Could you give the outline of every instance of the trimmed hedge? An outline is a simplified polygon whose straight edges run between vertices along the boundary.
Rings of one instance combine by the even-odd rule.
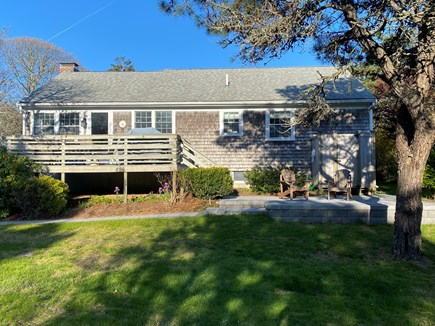
[[[264,168],[257,166],[252,169],[246,172],[245,175],[247,182],[252,190],[258,194],[274,194],[280,192],[280,172],[286,167],[282,166]],[[301,187],[305,186],[306,182],[310,180],[309,176],[305,173],[300,171],[295,171],[296,175],[296,186]]]
[[[234,183],[229,170],[227,168],[213,167],[211,168],[191,168],[181,171],[180,172],[179,177],[185,179],[187,183],[189,191],[196,197],[203,199],[211,199],[228,195],[233,193],[233,187]]]
[[[246,172],[245,175],[247,182],[252,190],[258,194],[269,194],[278,193],[280,188],[280,181],[279,179],[281,171],[284,167],[283,166],[264,168],[257,166],[252,169]]]
[[[62,212],[66,208],[67,204],[69,188],[67,184],[61,181],[48,176],[42,176],[40,177],[34,177],[24,181],[19,182],[14,188],[15,197],[18,204],[23,215],[28,218],[53,217]]]

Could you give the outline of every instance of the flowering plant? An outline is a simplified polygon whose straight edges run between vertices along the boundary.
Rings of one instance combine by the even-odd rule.
[[[158,190],[159,194],[160,194],[168,192],[170,187],[168,182],[164,182],[161,187],[160,186]]]

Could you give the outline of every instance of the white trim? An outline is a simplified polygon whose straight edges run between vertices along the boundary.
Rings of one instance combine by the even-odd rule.
[[[295,114],[294,109],[286,108],[288,109],[276,110],[270,110],[266,111],[265,118],[265,125],[266,129],[265,132],[266,137],[266,141],[294,141],[295,139],[295,127],[293,126],[290,131],[290,137],[270,137],[270,113],[273,112],[289,112],[292,118]]]
[[[46,112],[40,111],[33,113],[32,122],[31,135],[37,135],[35,132],[35,127],[37,127],[35,124],[36,113],[37,114],[48,114],[53,116],[53,134],[49,134],[52,135],[57,135],[59,130],[59,111],[54,111],[56,112],[50,111]],[[50,126],[48,125],[43,125],[46,126]]]
[[[132,128],[136,128],[135,124],[136,122],[136,112],[151,112],[151,127],[157,129],[156,126],[156,112],[171,112],[171,126],[172,134],[175,134],[176,125],[175,118],[176,114],[175,110],[170,109],[168,108],[165,110],[153,110],[142,108],[137,109],[131,110],[132,114]]]
[[[21,110],[21,106],[20,109],[20,110],[22,114],[22,135],[26,135],[26,119],[27,111]],[[32,119],[30,115],[30,124],[31,124],[33,119]],[[30,111],[29,114],[31,115]]]
[[[31,119],[30,125],[30,129],[29,131],[30,135],[34,135],[34,131],[35,117],[35,112],[33,111],[31,111],[30,119]]]
[[[54,114],[54,123],[53,127],[54,135],[59,135],[60,123],[60,113],[79,113],[79,135],[84,135],[91,134],[90,119],[87,115],[87,113],[92,111],[80,110],[71,110],[58,110],[54,111],[50,110],[23,110],[23,136],[26,130],[25,125],[25,121],[26,117],[25,116],[26,112],[30,112],[30,135],[35,135],[35,114],[43,113]],[[87,121],[87,129],[83,128],[82,121],[86,115]],[[100,112],[99,110],[95,112]]]
[[[369,108],[369,130],[372,132],[374,129],[373,114],[373,110],[375,106],[374,102]]]
[[[115,112],[111,110],[109,111],[108,112],[108,133],[109,135],[113,135],[114,133],[114,129],[113,116],[113,112]]]
[[[87,129],[88,135],[92,135],[92,113],[107,113],[108,115],[108,125],[107,127],[108,133],[106,134],[111,135],[113,134],[113,125],[112,128],[112,133],[109,132],[111,132],[110,127],[111,123],[112,123],[110,119],[112,117],[113,120],[113,113],[111,117],[110,113],[111,112],[107,110],[103,111],[99,111],[91,110],[89,111],[88,112],[87,125]]]
[[[219,132],[220,136],[231,137],[239,137],[243,135],[243,110],[233,110],[230,109],[226,110],[220,110],[219,113],[219,121],[220,119]],[[239,131],[238,133],[234,133],[228,134],[230,133],[224,133],[224,114],[227,113],[239,113]]]
[[[262,106],[273,105],[283,105],[306,104],[306,100],[289,101],[287,100],[273,100],[269,101],[242,101],[208,102],[81,102],[73,103],[69,102],[57,103],[35,103],[19,102],[19,105],[31,108],[39,106],[55,107],[58,106],[99,106],[103,108],[112,107],[132,107],[143,108],[150,107],[161,108],[163,111],[169,107],[178,107],[182,108],[185,107],[189,108],[194,107],[204,107],[218,109],[224,107],[230,107],[241,106],[246,107],[258,105]],[[347,99],[345,100],[327,100],[327,103],[334,104],[345,104],[349,105],[356,104],[372,104],[374,99]]]

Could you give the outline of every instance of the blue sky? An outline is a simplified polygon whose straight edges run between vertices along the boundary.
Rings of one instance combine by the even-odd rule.
[[[130,59],[138,71],[150,71],[166,69],[211,68],[226,68],[249,67],[238,60],[232,62],[231,57],[238,53],[235,47],[224,49],[217,44],[218,38],[207,35],[204,31],[197,28],[191,19],[184,17],[173,17],[163,14],[158,8],[158,0],[78,0],[74,1],[50,0],[17,0],[2,2],[0,14],[0,27],[6,27],[10,37],[27,36],[48,40],[75,55],[86,68],[92,71],[106,71],[117,56],[124,56]],[[266,67],[307,66],[321,65],[309,51],[297,51],[267,63]],[[263,67],[265,63],[261,63],[256,66]]]

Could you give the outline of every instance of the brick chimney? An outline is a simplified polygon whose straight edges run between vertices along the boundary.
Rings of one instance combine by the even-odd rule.
[[[72,62],[68,63],[60,63],[59,66],[59,73],[68,72],[77,72],[79,71],[78,67],[80,66],[76,63]]]

